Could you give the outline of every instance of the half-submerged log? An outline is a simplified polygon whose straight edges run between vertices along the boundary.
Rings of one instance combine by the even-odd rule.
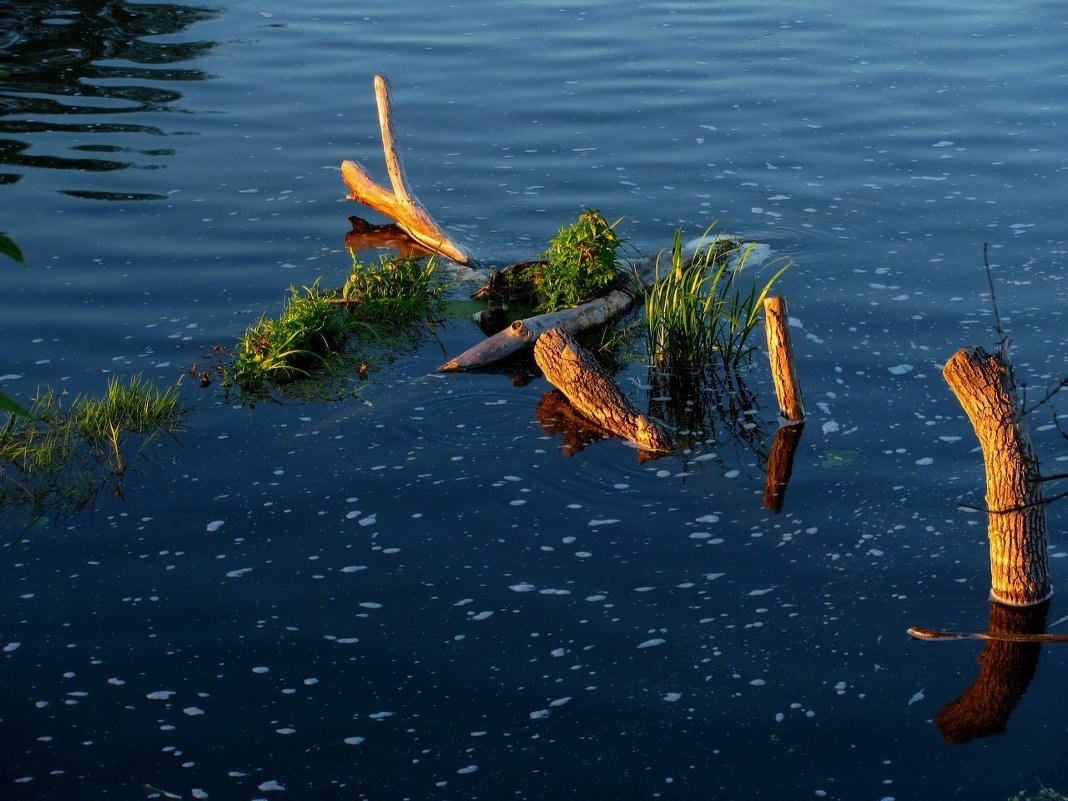
[[[661,427],[640,413],[610,376],[603,370],[594,357],[579,344],[570,333],[560,328],[552,328],[541,334],[535,346],[535,360],[549,381],[563,393],[579,413],[593,421],[597,426],[629,440],[641,448],[650,451],[669,451],[673,447],[670,438]]]
[[[1045,511],[1037,458],[1033,453],[1011,370],[1006,358],[985,352],[981,347],[959,350],[945,365],[943,374],[973,426],[984,456],[992,598],[1000,603],[1016,606],[1036,605],[1045,602],[1052,593],[1048,562]]]
[[[438,370],[442,372],[458,371],[481,368],[502,360],[535,343],[548,329],[559,328],[571,333],[577,333],[603,324],[631,308],[641,290],[619,288],[578,306],[515,321],[508,327],[441,365]],[[646,287],[654,278],[656,270],[656,258],[645,258],[631,264],[635,285]]]
[[[403,167],[395,148],[395,135],[392,118],[392,106],[387,79],[376,74],[374,84],[383,149],[388,173],[392,189],[387,189],[375,182],[358,162],[347,160],[341,164],[342,178],[351,191],[348,197],[369,206],[396,221],[399,226],[415,240],[427,248],[459,263],[466,264],[473,260],[466,248],[453,241],[433,219],[408,186]]]

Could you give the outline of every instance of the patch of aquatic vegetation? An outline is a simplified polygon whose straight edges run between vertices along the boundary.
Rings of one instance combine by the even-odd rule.
[[[749,337],[762,318],[764,300],[791,264],[786,262],[761,284],[758,280],[745,281],[749,274],[746,267],[755,246],[745,245],[736,237],[710,236],[712,226],[704,232],[696,248],[684,247],[681,230],[676,232],[671,250],[658,256],[655,281],[645,294],[645,327],[649,364],[659,371],[677,376],[701,376],[712,370],[730,371],[751,353]]]
[[[322,382],[345,369],[352,368],[363,377],[368,361],[375,361],[375,353],[365,353],[411,335],[417,322],[433,321],[444,287],[433,280],[434,262],[408,258],[382,259],[378,264],[364,265],[351,250],[352,267],[343,286],[323,291],[317,283],[309,287],[293,287],[279,317],[264,316],[239,337],[228,377],[249,395],[264,395],[271,389],[285,388],[300,379],[320,384],[297,389],[296,395],[323,396]],[[358,339],[360,351],[348,347]]]
[[[138,375],[124,381],[117,377],[109,379],[106,393],[101,398],[78,395],[65,408],[62,396],[51,388],[39,392],[30,404],[27,415],[9,414],[0,434],[0,507],[20,509],[28,513],[31,520],[73,513],[91,503],[104,485],[114,479],[113,488],[117,493],[131,458],[145,456],[150,445],[161,435],[177,433],[185,410],[180,402],[176,386],[161,390]]]
[[[619,251],[625,242],[615,230],[622,218],[609,224],[597,209],[586,209],[573,224],[559,229],[542,255],[543,262],[534,272],[532,280],[540,302],[538,312],[549,312],[574,306],[600,295],[622,276],[619,267]]]

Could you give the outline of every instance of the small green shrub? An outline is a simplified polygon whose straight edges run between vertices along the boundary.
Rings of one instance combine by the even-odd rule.
[[[741,276],[753,247],[743,248],[740,241],[732,238],[710,237],[708,228],[693,254],[684,252],[681,230],[676,232],[669,259],[658,258],[655,282],[645,294],[645,321],[648,356],[652,367],[676,375],[699,375],[717,364],[725,370],[735,368],[750,351],[746,341],[759,321],[765,297],[791,264],[785,264],[761,286],[755,281],[743,288]]]
[[[574,306],[599,295],[621,276],[618,266],[618,251],[624,243],[615,230],[622,217],[609,225],[596,209],[586,209],[574,223],[561,229],[550,241],[549,246],[541,257],[546,263],[540,266],[534,278],[535,287],[541,299],[539,311],[548,312]]]

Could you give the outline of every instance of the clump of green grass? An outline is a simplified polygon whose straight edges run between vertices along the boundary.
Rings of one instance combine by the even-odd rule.
[[[533,280],[541,302],[538,311],[548,312],[574,306],[599,295],[620,277],[618,250],[625,244],[615,230],[622,217],[609,224],[597,209],[587,209],[570,225],[560,229],[542,256],[545,263],[539,267]]]
[[[28,416],[9,414],[0,432],[0,507],[15,504],[29,505],[35,518],[51,512],[73,511],[89,502],[100,487],[100,471],[121,478],[125,471],[126,459],[124,446],[129,434],[141,436],[139,453],[161,433],[177,433],[184,412],[175,387],[160,390],[139,375],[124,381],[116,377],[109,379],[106,393],[98,398],[79,395],[65,409],[59,394],[51,388],[40,391],[31,403]]]
[[[232,378],[244,391],[254,394],[263,393],[269,386],[281,386],[321,370],[331,371],[346,361],[343,349],[354,334],[372,340],[431,315],[441,290],[432,286],[433,263],[403,258],[383,259],[376,265],[364,265],[351,250],[352,266],[347,279],[339,289],[321,290],[317,284],[301,289],[291,286],[290,295],[279,318],[270,318],[265,315],[239,337],[232,367]]]
[[[696,250],[685,253],[681,230],[676,232],[668,259],[662,252],[657,262],[656,280],[645,295],[645,323],[648,355],[652,368],[676,375],[702,376],[711,368],[734,369],[750,353],[749,336],[760,320],[764,299],[791,264],[785,264],[761,285],[756,281],[743,283],[742,274],[752,250],[734,238],[710,237],[711,227],[705,231]]]

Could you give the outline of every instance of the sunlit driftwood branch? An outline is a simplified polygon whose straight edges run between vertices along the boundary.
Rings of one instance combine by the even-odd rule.
[[[384,77],[375,75],[374,84],[383,149],[388,173],[392,189],[386,189],[374,181],[359,163],[347,160],[341,164],[342,177],[350,191],[349,197],[378,211],[392,219],[415,240],[429,249],[457,262],[466,264],[472,261],[472,256],[465,248],[452,240],[434,220],[408,187],[402,164],[396,150],[389,85]]]

